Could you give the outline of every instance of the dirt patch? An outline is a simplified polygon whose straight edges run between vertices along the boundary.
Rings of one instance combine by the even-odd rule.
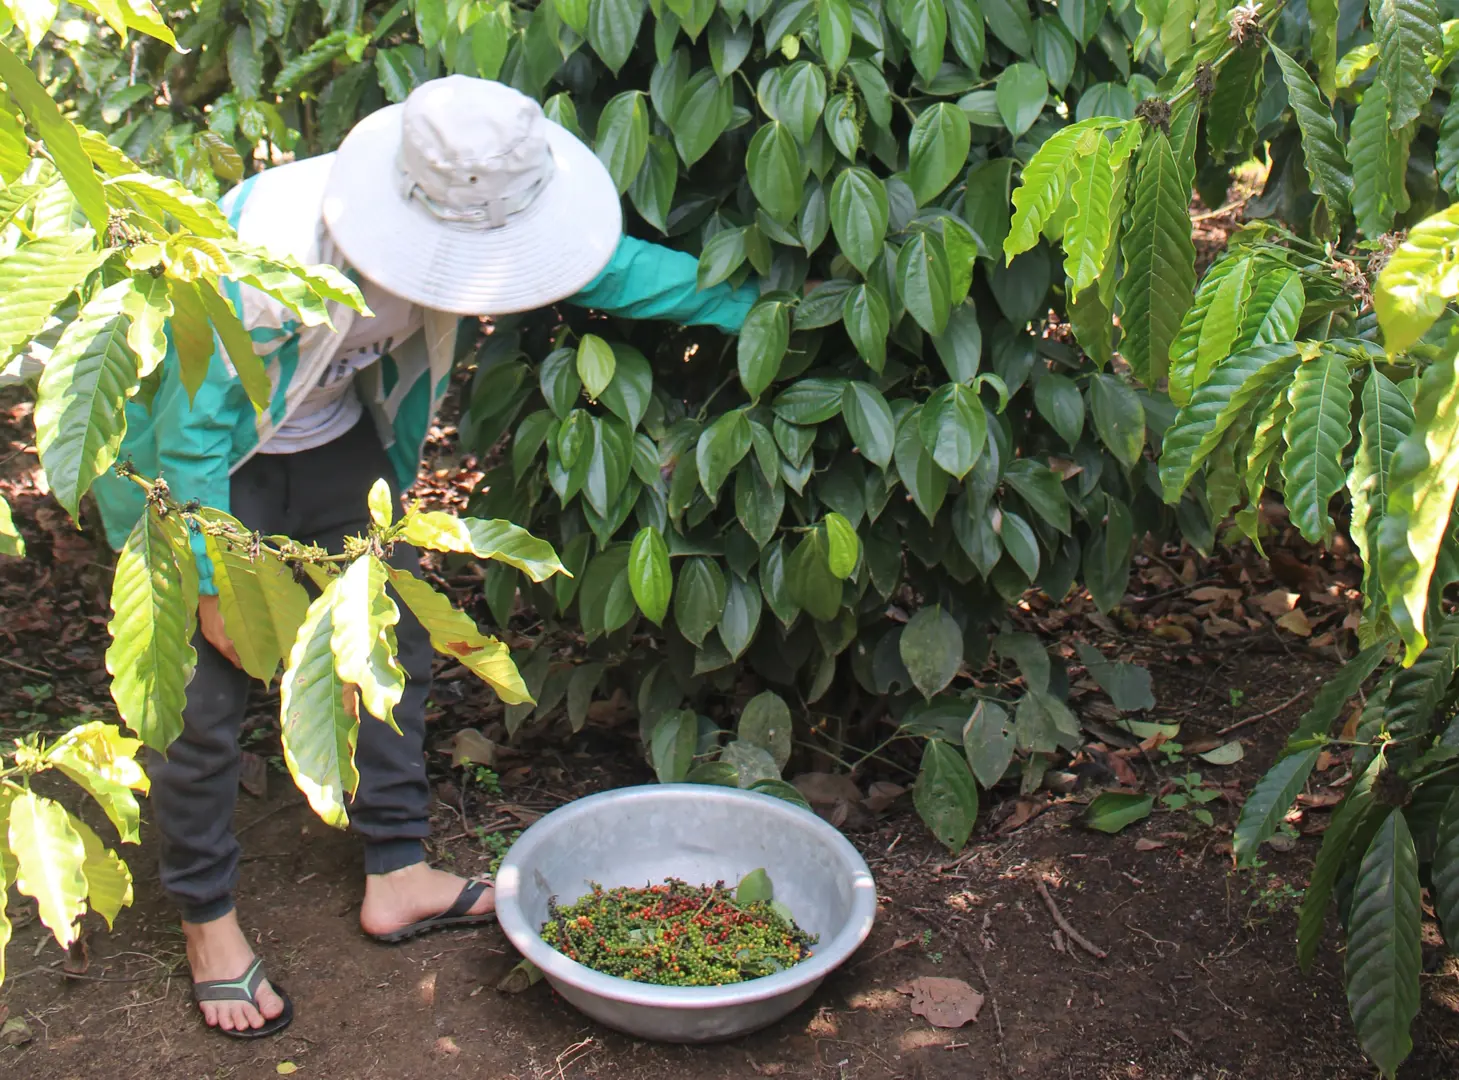
[[[1258,873],[1232,874],[1224,847],[1243,791],[1275,753],[1306,697],[1331,671],[1332,641],[1353,569],[1338,553],[1320,569],[1305,550],[1275,570],[1312,617],[1308,640],[1278,634],[1255,599],[1274,584],[1238,559],[1195,567],[1152,554],[1125,622],[1095,617],[1078,604],[1035,603],[1017,619],[1055,642],[1077,628],[1110,652],[1151,665],[1161,718],[1181,721],[1183,739],[1210,737],[1238,722],[1246,759],[1210,778],[1224,782],[1210,830],[1181,813],[1162,813],[1116,837],[1087,832],[1074,821],[1090,787],[1028,805],[1004,794],[989,800],[970,849],[956,860],[930,842],[904,797],[879,816],[846,823],[877,877],[882,905],[868,944],[796,1014],[765,1032],[718,1048],[644,1045],[592,1025],[541,985],[517,996],[493,989],[516,958],[496,928],[434,936],[390,949],[364,940],[356,923],[362,872],[355,842],[320,825],[273,763],[276,701],[259,694],[249,737],[254,766],[237,816],[246,852],[239,895],[242,922],[297,1006],[299,1019],[283,1037],[259,1044],[228,1041],[203,1028],[189,999],[181,936],[158,890],[151,827],[141,848],[124,851],[137,876],[137,901],[111,933],[91,924],[83,976],[63,976],[63,957],[26,901],[9,905],[16,927],[0,1009],[25,1021],[34,1036],[26,1046],[0,1048],[0,1074],[13,1080],[145,1076],[160,1080],[272,1076],[287,1061],[303,1076],[335,1079],[458,1076],[502,1080],[801,1078],[808,1080],[959,1080],[969,1077],[1129,1080],[1352,1079],[1373,1075],[1353,1041],[1341,984],[1340,953],[1327,948],[1310,977],[1295,968],[1295,898],[1308,877],[1327,809],[1307,810],[1288,851],[1271,851]],[[0,736],[60,727],[77,714],[111,715],[103,662],[110,560],[94,533],[78,533],[36,482],[24,401],[0,395],[0,471],[32,557],[0,561]],[[438,768],[435,858],[468,874],[485,870],[496,853],[491,840],[565,801],[601,789],[652,780],[630,730],[607,719],[565,747],[536,750],[504,768],[500,796]],[[1459,1068],[1459,967],[1431,951],[1406,1080],[1455,1076]],[[954,1031],[932,1028],[896,989],[920,976],[962,979],[987,997],[976,1022]],[[491,718],[474,683],[445,674],[433,697],[437,740]],[[1096,959],[1061,932],[1035,884],[1041,879],[1067,924],[1107,956]],[[1090,720],[1099,696],[1075,685],[1075,709]],[[1315,781],[1314,800],[1345,768],[1339,755]],[[1133,761],[1150,790],[1172,771]],[[1097,771],[1075,765],[1072,779],[1098,782]],[[1222,589],[1253,600],[1238,611]]]
[[[111,935],[93,932],[86,980],[62,979],[60,951],[34,920],[18,927],[1,1002],[33,1027],[32,1044],[0,1052],[7,1078],[260,1076],[289,1061],[310,1077],[474,1076],[499,1080],[674,1077],[907,1078],[942,1080],[972,1076],[1173,1080],[1225,1077],[1357,1078],[1371,1075],[1351,1037],[1336,954],[1328,949],[1310,978],[1295,966],[1293,894],[1309,872],[1317,840],[1304,838],[1289,853],[1272,852],[1259,874],[1232,874],[1217,848],[1237,809],[1217,803],[1217,830],[1206,830],[1178,814],[1162,814],[1116,838],[1090,833],[1073,824],[1076,804],[1057,805],[1006,837],[981,835],[958,860],[931,844],[916,819],[901,806],[854,839],[875,873],[882,898],[878,923],[867,945],[794,1016],[764,1033],[720,1047],[682,1048],[641,1044],[591,1025],[542,985],[516,996],[493,989],[515,958],[496,928],[442,935],[390,949],[364,941],[355,922],[361,869],[353,841],[319,824],[283,782],[268,802],[245,798],[238,814],[247,853],[240,892],[243,923],[295,1001],[300,1017],[282,1038],[262,1044],[232,1043],[202,1029],[190,1004],[173,917],[158,896],[149,842],[133,854],[139,901]],[[464,872],[483,870],[492,853],[471,831],[523,812],[643,776],[631,755],[619,752],[594,762],[568,756],[540,770],[560,780],[514,792],[501,802],[455,792],[457,805],[438,804],[439,857]],[[1435,964],[1405,1078],[1451,1077],[1459,1061],[1454,969]],[[897,987],[918,976],[960,977],[989,998],[976,1023],[941,1031],[915,1015]],[[1218,683],[1247,688],[1254,712],[1278,704],[1323,669],[1243,654]],[[1245,783],[1282,736],[1280,715],[1247,729],[1253,752],[1237,771]],[[1098,960],[1061,936],[1034,883],[1041,876],[1064,919],[1108,957]],[[1163,705],[1189,704],[1190,680],[1175,669],[1156,673]],[[1216,690],[1204,702],[1223,724]],[[11,907],[24,924],[28,904]]]

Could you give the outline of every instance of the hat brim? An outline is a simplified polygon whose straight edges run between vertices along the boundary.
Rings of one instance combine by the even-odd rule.
[[[606,168],[585,144],[559,125],[546,120],[547,137],[555,162],[555,174],[534,202],[498,228],[464,227],[439,220],[417,201],[403,198],[396,175],[404,105],[380,109],[358,123],[343,142],[330,171],[323,204],[323,218],[336,245],[353,268],[386,290],[428,309],[464,315],[499,315],[533,310],[574,295],[595,279],[609,262],[622,236],[622,210],[617,190]]]

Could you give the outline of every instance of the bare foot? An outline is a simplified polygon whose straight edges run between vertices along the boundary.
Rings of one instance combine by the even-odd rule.
[[[461,877],[433,868],[422,862],[387,874],[367,876],[364,902],[360,917],[361,928],[368,934],[377,935],[392,933],[420,920],[439,914],[450,908],[467,882]],[[474,915],[485,914],[494,910],[494,890],[489,886],[468,914]]]
[[[235,911],[218,919],[200,924],[183,921],[182,927],[187,943],[187,954],[194,982],[202,982],[239,979],[246,972],[255,956],[239,926]],[[201,1002],[200,1007],[207,1023],[226,1031],[260,1027],[283,1012],[284,1003],[265,980],[256,993],[259,1009],[243,1001]]]

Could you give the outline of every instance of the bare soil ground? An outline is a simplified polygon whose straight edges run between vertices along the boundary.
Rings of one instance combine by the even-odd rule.
[[[1341,955],[1328,947],[1310,977],[1294,964],[1295,900],[1311,869],[1332,788],[1346,769],[1336,757],[1315,783],[1296,826],[1301,836],[1254,873],[1232,873],[1227,845],[1242,791],[1271,759],[1310,692],[1331,672],[1341,607],[1310,598],[1342,595],[1341,574],[1300,554],[1277,560],[1278,580],[1256,580],[1238,563],[1181,567],[1155,554],[1143,593],[1123,619],[1093,618],[1077,604],[1027,611],[1028,626],[1053,637],[1077,631],[1152,667],[1158,705],[1151,717],[1178,720],[1190,742],[1239,722],[1246,759],[1210,778],[1225,783],[1212,830],[1179,813],[1162,813],[1114,838],[1082,829],[1075,820],[1089,788],[1029,801],[990,799],[968,851],[954,859],[930,840],[904,797],[878,816],[856,811],[845,826],[874,869],[882,900],[869,943],[798,1012],[766,1032],[724,1046],[687,1048],[643,1044],[592,1025],[541,985],[517,995],[495,989],[516,958],[497,928],[442,934],[390,949],[363,939],[356,921],[362,870],[354,841],[321,825],[274,767],[269,700],[259,700],[252,771],[237,816],[247,854],[239,896],[242,920],[299,1014],[283,1037],[258,1043],[231,1042],[204,1028],[189,1000],[181,937],[157,885],[150,827],[141,848],[124,851],[137,877],[135,902],[110,933],[98,922],[70,966],[26,901],[10,898],[15,930],[0,1011],[25,1020],[32,1040],[0,1051],[0,1074],[10,1080],[145,1076],[156,1080],[271,1076],[286,1062],[303,1076],[336,1079],[464,1076],[495,1080],[792,1078],[846,1080],[989,1078],[1162,1080],[1371,1077],[1352,1036],[1341,985]],[[60,726],[79,714],[111,715],[103,663],[109,557],[37,488],[20,399],[0,399],[0,474],[32,553],[28,561],[0,560],[0,737]],[[608,717],[574,741],[533,751],[492,796],[463,781],[439,754],[436,858],[465,872],[484,871],[493,854],[486,840],[576,796],[650,778],[631,730]],[[1459,964],[1429,948],[1415,1051],[1403,1080],[1459,1075]],[[961,978],[988,996],[978,1020],[958,1030],[937,1030],[912,1013],[898,986],[921,975]],[[469,683],[444,681],[436,693],[436,742],[492,718]],[[1288,586],[1311,616],[1305,635],[1279,631],[1249,599]],[[1065,920],[1108,955],[1097,959],[1062,936],[1034,884],[1042,878]],[[1141,780],[1155,789],[1160,772],[1137,760]],[[1093,694],[1076,705],[1087,719],[1098,709]]]

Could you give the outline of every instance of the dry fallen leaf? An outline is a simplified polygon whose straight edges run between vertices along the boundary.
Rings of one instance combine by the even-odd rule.
[[[986,998],[962,980],[936,977],[920,977],[896,988],[898,992],[912,996],[911,1009],[913,1013],[924,1017],[936,1028],[958,1028],[976,1020]]]
[[[891,806],[907,789],[900,785],[884,781],[877,781],[870,785],[868,796],[864,801],[866,808],[874,813],[882,812]]]
[[[460,1054],[460,1049],[451,1037],[447,1036],[442,1036],[436,1040],[434,1047],[434,1052],[443,1056],[454,1056]]]
[[[1193,634],[1183,626],[1173,623],[1164,623],[1153,628],[1152,633],[1157,637],[1175,644],[1188,645],[1193,643]]]
[[[31,1041],[33,1037],[32,1031],[24,1019],[17,1017],[12,1017],[0,1025],[0,1045],[14,1047],[22,1046]]]
[[[1146,852],[1162,849],[1166,847],[1165,842],[1142,837],[1135,840],[1135,847],[1137,851]]]
[[[281,1061],[276,1066],[275,1072],[280,1075],[290,1075],[298,1071],[299,1067],[291,1061]]]
[[[1301,596],[1297,593],[1292,593],[1279,587],[1255,599],[1254,603],[1263,612],[1274,619],[1279,618],[1294,609]]]
[[[1204,620],[1203,625],[1207,633],[1216,636],[1227,634],[1239,634],[1244,632],[1244,628],[1238,623],[1226,618],[1214,615]]]
[[[1295,608],[1276,620],[1277,625],[1298,636],[1307,637],[1311,635],[1311,626],[1304,612],[1300,608]]]
[[[421,978],[418,984],[418,988],[423,1005],[428,1008],[434,1005],[436,993],[437,972],[429,972]]]
[[[463,729],[455,734],[451,743],[452,767],[458,767],[470,763],[478,764],[494,769],[498,762],[498,749],[495,743],[474,729]]]
[[[847,775],[819,772],[800,774],[791,782],[811,804],[833,806],[844,800],[848,802],[861,802],[862,794],[856,783]]]

